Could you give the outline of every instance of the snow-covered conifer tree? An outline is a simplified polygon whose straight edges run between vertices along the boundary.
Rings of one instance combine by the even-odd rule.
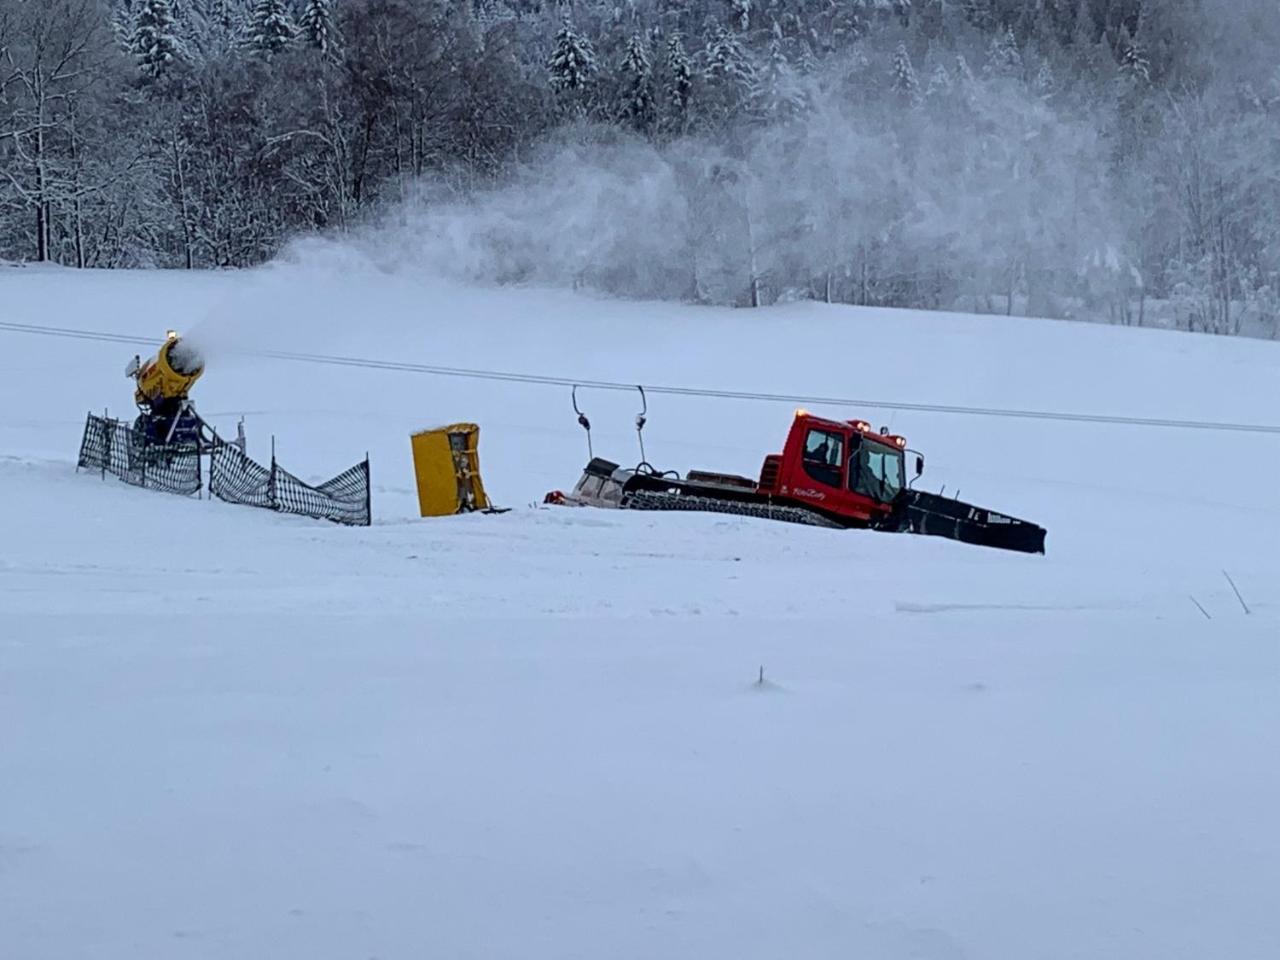
[[[951,76],[943,64],[938,63],[930,75],[925,93],[925,97],[930,99],[947,97],[953,92],[954,86]]]
[[[755,86],[755,72],[736,36],[726,28],[720,27],[709,42],[705,51],[705,65],[702,72],[706,93],[708,115],[721,122],[740,116],[750,106]]]
[[[1023,62],[1016,38],[1011,28],[1007,28],[1002,32],[998,33],[993,38],[989,47],[988,58],[984,71],[989,76],[1013,77],[1021,73]]]
[[[186,54],[189,58],[199,60],[215,60],[228,55],[241,41],[245,26],[248,22],[251,6],[250,0],[183,0],[177,17]]]
[[[794,119],[805,111],[807,104],[805,95],[785,54],[780,37],[776,34],[771,43],[763,66],[759,74],[755,90],[756,109],[760,118],[767,121],[779,120],[784,121]]]
[[[920,101],[921,93],[919,83],[911,59],[904,42],[900,42],[893,55],[892,68],[891,88],[901,101],[909,105],[915,105]]]
[[[807,42],[802,41],[800,55],[797,61],[797,69],[802,76],[811,76],[816,73],[819,65],[812,46]]]
[[[1121,75],[1132,83],[1144,85],[1150,83],[1150,64],[1146,53],[1142,46],[1124,30],[1121,41],[1120,60]]]
[[[720,28],[715,33],[706,48],[706,65],[703,72],[706,79],[712,83],[748,88],[755,72],[736,37],[726,29]]]
[[[1034,89],[1041,98],[1049,98],[1055,90],[1056,83],[1052,68],[1048,60],[1041,61],[1034,82]]]
[[[692,69],[680,36],[677,34],[668,40],[666,61],[665,92],[666,105],[674,116],[682,121],[689,108],[693,88]]]
[[[646,131],[653,125],[655,110],[652,70],[643,39],[635,34],[629,41],[624,58],[619,68],[622,76],[622,86],[618,114],[626,122],[637,130]]]
[[[979,82],[968,62],[967,58],[962,54],[957,54],[952,75],[953,91],[959,102],[971,107],[975,105],[979,96]]]
[[[134,13],[133,29],[129,42],[129,47],[143,76],[152,81],[160,79],[181,56],[182,48],[174,18],[170,0],[142,0]]]
[[[285,0],[257,0],[253,8],[246,26],[244,41],[247,46],[266,53],[277,53],[292,41],[296,34],[296,28],[289,15]]]
[[[332,0],[306,0],[300,23],[301,31],[306,43],[324,54],[331,54],[335,52],[337,37],[332,8]]]
[[[553,89],[561,93],[573,93],[583,90],[591,81],[596,70],[594,50],[589,40],[577,34],[570,22],[566,20],[556,35],[554,49],[548,64],[549,80]]]

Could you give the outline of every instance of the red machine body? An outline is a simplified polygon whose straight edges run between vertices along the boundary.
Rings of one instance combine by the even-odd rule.
[[[906,477],[906,439],[885,430],[875,431],[867,421],[825,419],[797,410],[781,453],[766,455],[758,479],[693,469],[683,478],[673,471],[658,471],[645,461],[631,469],[593,456],[572,494],[555,491],[546,496],[546,503],[646,510],[718,512],[827,527],[864,528],[937,536],[973,544],[1029,553],[1044,553],[1045,531],[1038,525],[938,494],[911,489]],[[923,473],[924,457],[915,454],[913,481]]]

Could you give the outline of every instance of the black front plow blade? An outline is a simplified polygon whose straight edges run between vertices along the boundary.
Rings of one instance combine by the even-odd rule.
[[[971,544],[1026,553],[1045,553],[1046,530],[1038,525],[956,500],[920,491],[910,491],[907,498],[903,530],[908,532],[951,539]]]

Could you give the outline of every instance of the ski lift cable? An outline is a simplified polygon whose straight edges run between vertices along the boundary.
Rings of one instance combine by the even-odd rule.
[[[646,384],[642,387],[647,394],[803,405],[819,405],[977,417],[1038,420],[1192,430],[1280,435],[1280,425],[1064,412],[890,401],[874,399],[761,392]],[[638,384],[604,380],[589,380],[516,372],[445,366],[361,357],[271,350],[242,350],[241,355],[292,362],[327,365],[511,383],[574,388],[634,392]],[[154,345],[154,339],[106,332],[0,321],[0,332],[18,333],[144,346]]]

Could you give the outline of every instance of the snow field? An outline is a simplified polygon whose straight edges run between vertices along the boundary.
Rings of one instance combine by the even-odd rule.
[[[85,410],[130,411],[124,346],[7,334],[0,358],[0,811],[0,953],[17,957],[502,957],[1269,958],[1280,954],[1273,892],[1280,887],[1280,643],[1279,437],[853,410],[904,433],[928,458],[926,484],[1046,525],[1047,557],[1008,556],[929,539],[823,531],[723,517],[530,509],[547,489],[572,485],[587,455],[566,390],[248,359],[235,351],[258,347],[651,383],[1023,408],[1275,423],[1280,352],[1273,345],[1045,322],[792,306],[754,313],[601,301],[554,292],[465,290],[377,274],[331,257],[243,275],[82,274],[17,269],[0,274],[0,319],[158,336],[172,325],[205,342],[210,368],[194,393],[200,410],[229,432],[243,414],[253,454],[265,456],[274,433],[281,462],[303,476],[327,477],[371,451],[376,525],[362,531],[141,491],[72,470]],[[651,396],[646,446],[655,465],[753,472],[781,442],[792,410],[781,405]],[[512,514],[424,522],[416,517],[407,433],[458,419],[479,421],[486,486]],[[636,396],[583,392],[598,454],[633,459]],[[1253,611],[1246,616],[1222,573],[1229,570]]]

